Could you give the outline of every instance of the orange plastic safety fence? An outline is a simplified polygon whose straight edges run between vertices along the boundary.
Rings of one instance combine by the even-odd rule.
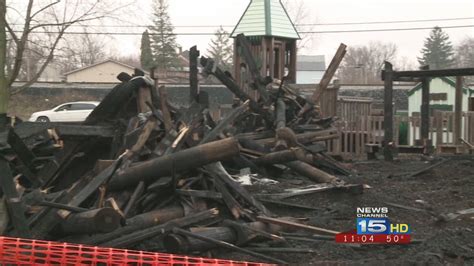
[[[119,249],[89,246],[78,244],[51,242],[52,241],[33,240],[4,237],[0,236],[0,265],[6,264],[21,265],[224,265],[247,266],[262,266],[267,264],[216,259],[192,257],[178,255]]]

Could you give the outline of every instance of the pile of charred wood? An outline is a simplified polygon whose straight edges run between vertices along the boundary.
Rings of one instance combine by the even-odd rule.
[[[277,263],[281,261],[242,247],[255,239],[286,240],[278,233],[294,229],[310,230],[320,234],[334,234],[338,232],[302,224],[292,218],[277,218],[264,204],[292,205],[281,200],[252,195],[234,178],[243,169],[249,169],[259,177],[278,179],[278,175],[298,174],[318,183],[325,183],[327,187],[360,189],[360,187],[347,185],[335,176],[350,173],[325,153],[324,141],[337,137],[335,129],[331,127],[332,119],[321,118],[315,105],[297,94],[284,84],[255,75],[253,85],[260,95],[260,101],[253,100],[235,82],[210,59],[203,57],[199,58],[204,74],[213,75],[231,90],[240,101],[231,112],[217,122],[211,118],[205,93],[199,93],[197,88],[198,62],[199,52],[193,47],[191,54],[191,89],[192,101],[187,109],[178,110],[168,102],[164,88],[156,86],[154,81],[139,70],[132,76],[122,73],[117,77],[121,82],[102,101],[82,124],[32,123],[25,122],[11,125],[8,132],[0,133],[0,183],[3,199],[0,205],[0,234],[38,239],[48,239],[113,247],[132,248],[144,243],[150,243],[149,249],[173,252],[188,253],[221,247],[235,250]]]

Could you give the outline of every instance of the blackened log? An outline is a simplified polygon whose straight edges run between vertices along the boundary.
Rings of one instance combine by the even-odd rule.
[[[246,254],[253,256],[257,258],[267,260],[274,263],[283,264],[285,265],[289,263],[284,261],[258,253],[241,248],[227,242],[215,239],[205,236],[196,234],[179,228],[174,228],[173,231],[175,234],[179,234],[184,235],[188,237],[194,238],[211,243],[217,246]]]
[[[163,242],[164,246],[168,252],[175,253],[182,253],[187,254],[196,251],[204,251],[212,249],[217,247],[216,244],[208,241],[204,241],[193,237],[188,237],[178,234],[170,234],[164,237]],[[232,228],[228,227],[208,227],[204,228],[191,228],[192,232],[197,235],[207,237],[221,241],[235,244],[237,241],[237,237],[236,233]]]
[[[119,173],[110,180],[109,187],[112,190],[118,190],[136,184],[141,181],[150,182],[160,177],[171,175],[173,173],[179,173],[217,161],[229,159],[239,154],[239,146],[237,141],[231,137],[227,139],[221,140],[201,145],[157,158],[133,166]]]
[[[129,247],[141,242],[147,239],[170,232],[174,227],[188,227],[206,221],[216,218],[219,213],[218,209],[211,209],[205,211],[193,214],[188,215],[184,217],[172,220],[166,223],[142,230],[136,231],[132,233],[101,244],[104,246],[113,247]]]
[[[304,151],[302,149],[296,148],[290,148],[292,149],[280,151],[267,154],[255,160],[255,163],[259,165],[265,165],[280,164],[289,162],[297,160],[304,157],[305,155]]]
[[[61,229],[63,233],[70,234],[93,233],[105,233],[113,231],[119,228],[122,217],[118,212],[111,208],[101,208],[79,213],[70,214],[67,219],[61,222]]]
[[[304,162],[298,161],[292,161],[294,162],[289,162],[285,164],[287,166],[299,174],[308,178],[318,183],[332,183],[337,181],[338,180],[335,176],[331,175],[312,166],[311,165]]]
[[[183,207],[179,206],[174,206],[166,208],[159,209],[137,215],[129,219],[125,222],[130,226],[149,227],[153,225],[162,224],[171,220],[183,217],[184,215],[184,211]]]
[[[19,196],[14,183],[12,174],[8,162],[2,158],[0,158],[0,188],[3,193],[8,210],[10,215],[10,219],[15,230],[15,234],[21,237],[26,237],[30,236],[30,229],[27,220],[25,216],[25,207]]]

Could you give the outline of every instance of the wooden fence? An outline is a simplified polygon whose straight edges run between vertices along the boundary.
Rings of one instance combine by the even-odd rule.
[[[365,155],[366,145],[369,144],[376,145],[381,147],[384,136],[383,116],[361,115],[354,119],[341,120],[336,122],[335,126],[338,130],[339,138],[327,141],[328,152],[333,155],[341,155],[347,157],[361,157]],[[452,146],[456,144],[456,140],[453,139],[454,133],[454,112],[449,112],[437,111],[430,119],[430,127],[429,136],[438,151],[444,146]],[[394,143],[398,146],[402,145],[401,140],[406,140],[409,146],[414,146],[419,136],[421,118],[418,116],[409,117],[405,116],[394,116]],[[462,115],[462,128],[461,137],[471,143],[474,143],[474,112],[464,112]],[[405,132],[400,129],[406,128]]]

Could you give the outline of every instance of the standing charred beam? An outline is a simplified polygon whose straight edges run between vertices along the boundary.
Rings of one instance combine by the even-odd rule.
[[[420,113],[421,113],[421,118],[420,137],[423,145],[426,145],[429,137],[430,119],[429,109],[430,97],[430,79],[428,78],[423,78],[422,81],[422,101]],[[425,70],[429,69],[429,66],[424,66],[420,69]]]
[[[198,101],[199,90],[198,73],[198,57],[200,56],[200,52],[201,51],[197,50],[197,46],[193,46],[190,50],[189,55],[189,63],[190,71],[189,75],[190,87],[190,101]]]
[[[460,145],[461,143],[462,121],[462,113],[463,91],[463,77],[457,75],[456,80],[455,104],[454,123],[454,138],[453,138],[456,145]]]
[[[391,63],[385,61],[385,67],[382,73],[382,78],[384,81],[384,144],[383,142],[384,148],[384,157],[386,161],[393,161],[393,80],[394,76],[393,67]]]
[[[171,154],[166,155],[138,164],[127,169],[113,177],[109,184],[108,188],[112,190],[118,190],[136,184],[141,181],[150,182],[160,177],[171,175],[173,173],[178,173],[193,169],[213,162],[229,159],[239,154],[239,148],[238,141],[232,138],[221,140],[197,146]]]

